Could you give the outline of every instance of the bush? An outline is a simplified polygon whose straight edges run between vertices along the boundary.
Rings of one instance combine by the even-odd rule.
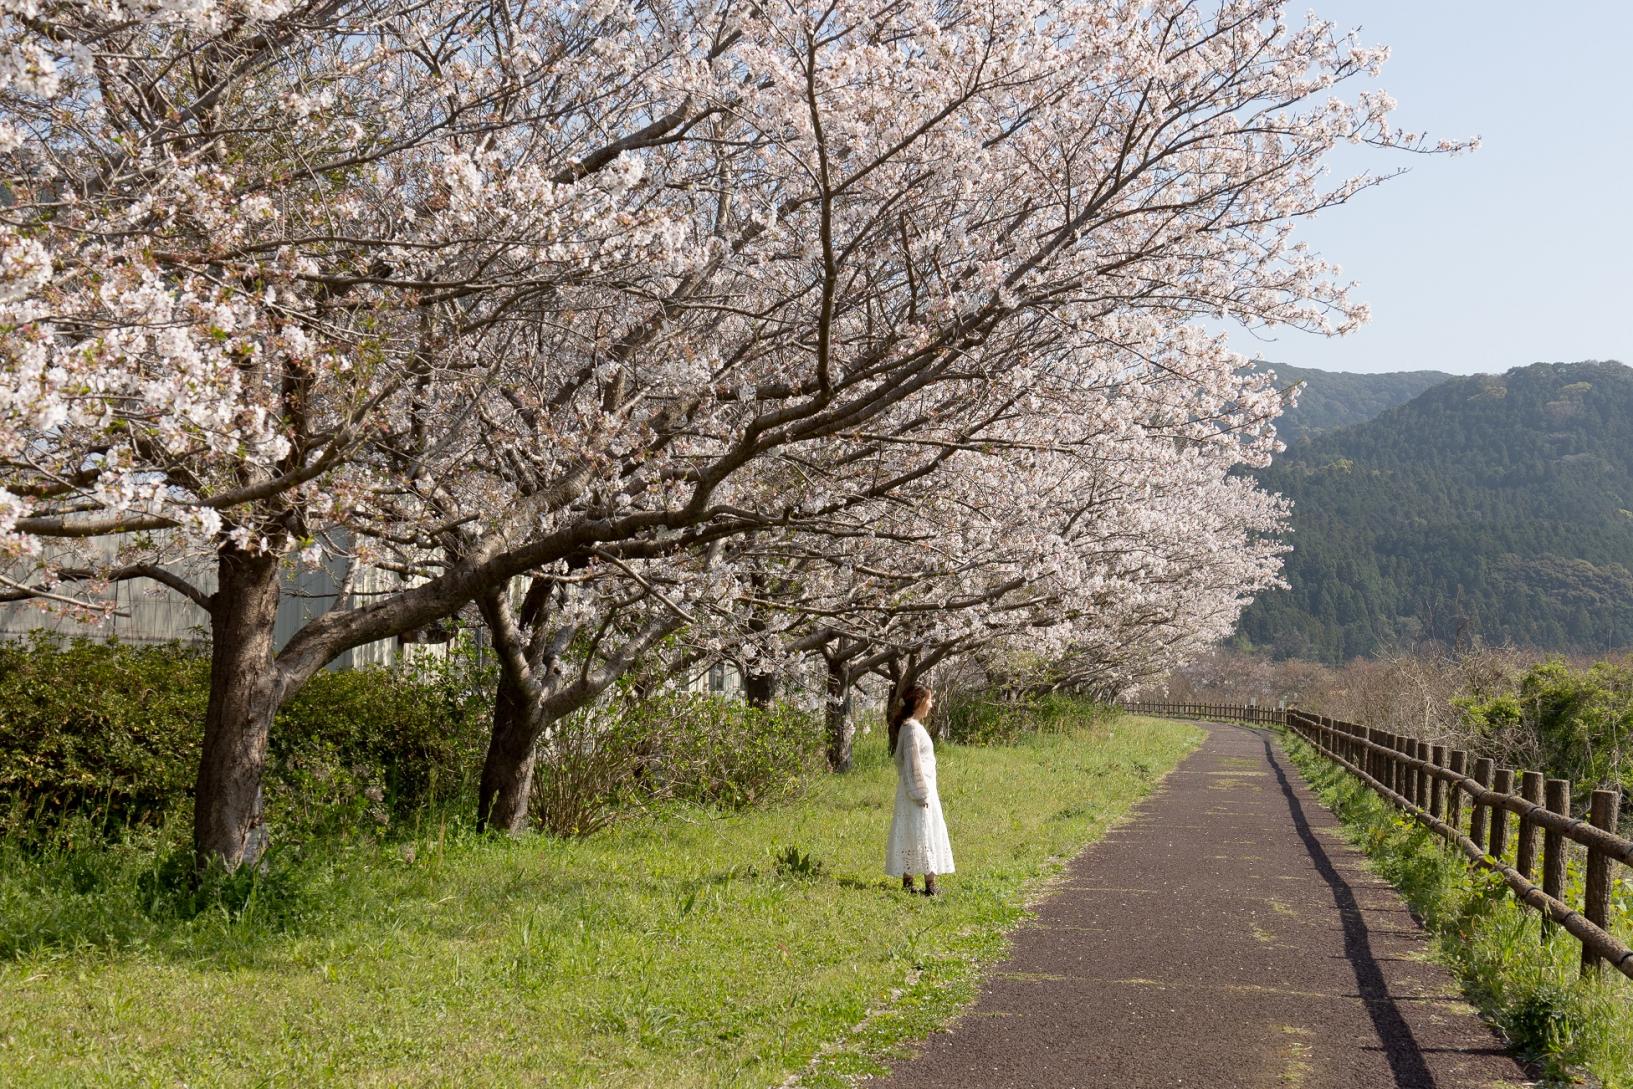
[[[821,765],[822,751],[821,725],[808,715],[784,703],[763,711],[731,699],[695,693],[668,693],[636,701],[624,694],[562,720],[540,756],[532,802],[533,815],[541,827],[557,835],[584,836],[619,817],[660,801],[676,801],[734,809],[792,797]]]
[[[203,650],[178,644],[147,646],[80,640],[62,646],[42,633],[25,642],[0,644],[0,835],[30,840],[69,836],[82,843],[87,830],[158,826],[168,817],[184,821],[196,773],[209,687],[209,659]],[[281,840],[362,828],[378,831],[428,808],[455,803],[474,811],[475,787],[491,726],[494,672],[458,650],[447,657],[392,667],[320,672],[280,711],[270,739],[265,783],[268,817]],[[820,764],[821,729],[811,717],[785,704],[763,711],[717,696],[676,692],[640,701],[623,695],[565,720],[541,754],[533,807],[542,826],[561,835],[586,835],[616,817],[665,800],[736,809],[790,796]]]
[[[99,828],[156,824],[192,796],[210,682],[207,652],[178,644],[136,645],[80,640],[61,646],[42,632],[23,642],[0,644],[0,832],[32,836],[53,831],[67,817],[89,818]],[[470,794],[490,724],[491,675],[469,656],[456,653],[446,661],[317,674],[280,713],[270,739],[266,785],[269,820],[299,828],[360,820],[382,825],[438,800]]]
[[[350,825],[360,819],[381,826],[427,808],[462,798],[474,805],[475,785],[492,726],[494,669],[457,645],[446,658],[429,658],[392,667],[321,672],[281,710],[270,743],[269,816],[308,829],[328,820]]]
[[[60,647],[45,633],[35,633],[28,641],[0,643],[0,797],[10,801],[9,824],[48,824],[64,816],[94,814],[105,823],[144,823],[152,820],[192,790],[209,687],[209,656],[181,645],[139,646],[78,640]]]
[[[1570,779],[1579,805],[1596,787],[1633,787],[1633,768],[1623,760],[1633,736],[1633,664],[1600,662],[1586,669],[1573,669],[1562,661],[1554,660],[1533,665],[1513,682],[1492,693],[1469,694],[1451,701],[1462,711],[1466,724],[1479,734],[1481,749],[1509,763],[1542,769],[1550,776]]]
[[[1094,727],[1111,709],[1058,693],[1019,696],[976,691],[952,692],[938,707],[941,735],[954,743],[969,745],[993,745],[1010,744],[1029,734],[1071,734],[1078,730]]]

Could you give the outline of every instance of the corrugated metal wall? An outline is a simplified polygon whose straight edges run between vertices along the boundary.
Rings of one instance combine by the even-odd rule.
[[[208,618],[200,607],[170,588],[148,579],[136,579],[114,584],[99,594],[88,593],[84,587],[64,588],[67,594],[113,605],[112,610],[99,616],[72,615],[61,606],[26,601],[0,603],[0,638],[18,638],[39,630],[50,631],[65,639],[77,637],[110,638],[132,643],[178,642],[204,644],[209,640]],[[345,568],[343,560],[331,557],[321,568],[287,574],[275,624],[275,641],[280,648],[308,622],[333,607]],[[346,651],[329,665],[329,669],[392,664],[401,655],[401,641],[393,637]],[[370,569],[361,572],[354,582],[353,599],[400,587],[404,581],[394,573]],[[215,591],[214,564],[202,561],[167,566],[205,592]],[[90,542],[103,560],[114,561],[119,542],[109,537]]]

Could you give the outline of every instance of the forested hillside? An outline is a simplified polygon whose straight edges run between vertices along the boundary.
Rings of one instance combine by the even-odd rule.
[[[1284,573],[1292,589],[1265,594],[1244,614],[1239,639],[1274,654],[1333,661],[1422,643],[1508,643],[1548,650],[1596,652],[1633,644],[1633,370],[1617,363],[1533,364],[1504,375],[1452,379],[1362,425],[1310,437],[1261,474],[1264,484],[1294,500],[1294,547]]]
[[[1304,385],[1297,404],[1278,421],[1278,432],[1290,444],[1301,436],[1369,421],[1385,411],[1410,400],[1425,390],[1453,378],[1452,374],[1430,370],[1390,372],[1373,374],[1325,371],[1279,363],[1261,362],[1257,369],[1274,371],[1284,388],[1302,381]]]

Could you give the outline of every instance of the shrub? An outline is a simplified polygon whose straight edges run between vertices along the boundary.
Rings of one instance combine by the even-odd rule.
[[[586,836],[597,831],[639,802],[640,795],[633,787],[645,759],[638,732],[631,728],[631,717],[597,708],[570,715],[557,724],[538,759],[529,809],[534,821],[545,830],[559,836]]]
[[[178,644],[140,646],[78,640],[60,647],[45,633],[35,633],[28,641],[0,643],[0,796],[11,801],[9,823],[47,824],[64,815],[94,813],[105,823],[143,823],[151,820],[190,791],[194,779],[209,685],[207,654]]]
[[[427,658],[390,667],[321,672],[281,709],[271,740],[268,801],[271,815],[305,828],[325,821],[387,823],[434,805],[474,797],[475,783],[491,728],[494,670],[457,645],[446,658]]]
[[[941,716],[940,733],[951,742],[969,745],[989,745],[1010,744],[1029,734],[1067,734],[1096,725],[1111,709],[1058,693],[1016,695],[974,691],[956,691],[948,695],[936,712]]]
[[[732,699],[695,693],[667,693],[636,701],[623,692],[602,704],[563,719],[540,755],[532,801],[532,814],[542,828],[559,835],[587,835],[622,815],[663,800],[735,809],[794,796],[820,765],[822,749],[820,725],[810,716],[784,703],[763,711]]]
[[[632,708],[634,716],[645,729],[650,757],[643,776],[662,797],[732,809],[788,798],[796,794],[823,760],[821,724],[810,715],[785,702],[761,710],[734,699],[686,692],[648,700]]]
[[[37,839],[70,834],[82,842],[87,828],[153,827],[189,803],[199,754],[209,685],[207,653],[179,644],[144,646],[82,640],[60,646],[43,633],[23,643],[0,644],[0,834]],[[384,828],[426,808],[456,801],[474,810],[475,785],[491,725],[494,673],[470,654],[457,650],[447,657],[383,668],[320,672],[280,711],[270,739],[265,783],[268,815],[281,837]],[[588,835],[619,815],[664,800],[736,809],[788,796],[820,765],[821,731],[813,718],[785,704],[762,711],[723,697],[675,692],[639,701],[624,694],[563,721],[542,754],[532,807],[542,826],[563,835]]]
[[[1603,662],[1578,670],[1554,659],[1531,666],[1510,685],[1491,693],[1465,695],[1452,701],[1464,714],[1465,722],[1480,735],[1481,748],[1508,763],[1541,768],[1549,775],[1570,779],[1580,804],[1595,787],[1633,786],[1633,766],[1626,766],[1622,757],[1633,737],[1633,664]]]
[[[26,641],[0,644],[0,831],[33,835],[50,832],[69,816],[88,817],[100,827],[154,824],[190,798],[200,750],[209,684],[207,652],[178,644],[134,645],[80,639],[61,646],[41,632]],[[435,801],[469,793],[490,723],[490,674],[468,655],[455,653],[446,661],[317,674],[280,713],[270,740],[266,789],[270,820],[300,828],[359,820],[379,826]]]

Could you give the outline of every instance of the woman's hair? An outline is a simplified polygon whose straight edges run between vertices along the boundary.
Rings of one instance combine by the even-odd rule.
[[[893,756],[897,747],[900,729],[908,718],[917,718],[922,722],[927,714],[931,691],[927,686],[915,684],[908,687],[903,694],[901,702],[895,714],[890,718],[888,726],[888,752]]]

